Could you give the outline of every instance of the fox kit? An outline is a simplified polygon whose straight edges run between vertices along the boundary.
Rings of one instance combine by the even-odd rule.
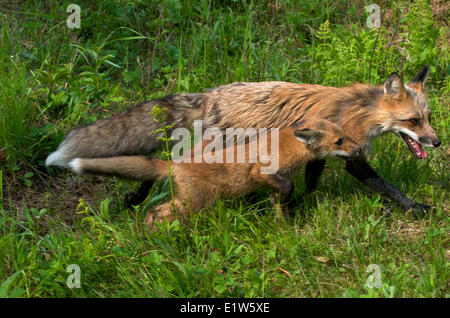
[[[430,113],[425,92],[424,85],[429,72],[429,66],[425,66],[406,86],[395,72],[390,74],[383,85],[376,86],[361,84],[355,84],[340,88],[315,85],[278,82],[235,83],[219,87],[202,93],[173,95],[146,102],[112,117],[72,131],[67,136],[58,149],[47,158],[46,165],[66,167],[71,160],[78,157],[87,158],[109,157],[125,155],[149,155],[158,144],[157,135],[150,133],[161,128],[149,114],[155,105],[168,108],[167,117],[173,127],[188,127],[197,119],[202,119],[204,128],[215,126],[223,130],[230,127],[245,129],[251,127],[257,128],[288,127],[300,120],[317,117],[326,119],[336,124],[365,150],[369,147],[373,139],[382,134],[392,132],[402,138],[414,156],[420,159],[427,158],[423,147],[438,147],[440,142],[430,123]],[[397,202],[406,210],[412,209],[415,216],[431,208],[408,198],[395,187],[378,176],[362,155],[346,162],[346,170],[371,189]],[[324,159],[308,163],[305,175],[308,191],[314,190],[325,164]],[[138,204],[146,197],[153,182],[144,182],[136,195],[129,198],[129,203]]]
[[[273,203],[278,200],[283,204],[287,201],[293,189],[293,185],[288,178],[298,167],[311,160],[337,156],[347,159],[359,155],[362,150],[360,146],[350,139],[337,125],[325,120],[310,120],[279,131],[279,148],[274,150],[271,145],[272,141],[271,135],[267,133],[267,142],[272,150],[270,156],[277,156],[279,161],[277,170],[270,174],[261,173],[262,167],[269,164],[261,162],[259,153],[254,163],[250,163],[249,156],[253,142],[260,146],[259,137],[245,144],[233,145],[234,149],[232,153],[236,156],[239,151],[238,147],[245,147],[245,163],[175,163],[171,163],[173,179],[175,190],[174,205],[178,215],[187,214],[190,210],[197,211],[214,201],[219,196],[230,198],[248,194],[265,185],[272,187],[275,191],[271,199]],[[139,156],[123,156],[119,157],[85,159],[79,158],[72,160],[69,164],[73,171],[79,174],[89,173],[93,174],[114,175],[128,179],[144,181],[161,179],[168,176],[168,161],[157,159],[152,160]],[[168,202],[157,207],[146,216],[146,223],[160,222],[165,219],[171,221],[175,218],[172,209],[172,202]],[[191,157],[198,147],[194,147],[189,155]],[[228,149],[224,149],[221,154],[226,154]],[[201,144],[200,151],[205,146]],[[278,212],[282,209],[278,206]]]

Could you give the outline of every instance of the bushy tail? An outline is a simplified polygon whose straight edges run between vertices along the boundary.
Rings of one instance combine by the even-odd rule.
[[[60,145],[57,150],[49,155],[46,161],[46,166],[53,166],[68,167],[69,162],[75,158],[99,158],[129,155],[148,155],[158,146],[160,134],[152,133],[161,127],[150,114],[155,104],[167,109],[167,124],[176,127],[189,127],[194,120],[201,117],[201,108],[207,97],[203,94],[178,94],[147,102],[129,109],[108,119],[101,120],[87,126],[78,128],[71,131]]]
[[[99,158],[86,159],[84,158],[78,158],[71,160],[68,164],[72,171],[78,174],[87,174],[112,175],[131,180],[146,181],[157,180],[168,176],[168,166],[167,161],[156,159],[147,159],[146,157],[136,156],[119,156],[121,157]]]

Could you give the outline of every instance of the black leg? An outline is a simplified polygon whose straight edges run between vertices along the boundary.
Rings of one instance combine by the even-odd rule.
[[[265,174],[263,175],[257,175],[256,179],[262,184],[271,186],[275,190],[274,194],[274,198],[279,198],[281,204],[287,203],[294,189],[292,182],[288,179],[277,174]]]
[[[346,170],[356,178],[367,186],[372,190],[379,193],[388,198],[399,203],[399,204],[403,209],[408,210],[412,209],[413,216],[416,217],[421,216],[432,207],[413,201],[404,195],[401,191],[391,184],[382,179],[368,164],[364,157],[361,156],[354,159],[348,160],[346,166]]]
[[[323,171],[325,164],[325,160],[318,160],[307,163],[305,170],[305,174],[306,192],[308,194],[314,191],[317,186],[318,182],[319,179]]]
[[[293,208],[302,204],[305,196],[312,193],[315,189],[317,187],[318,181],[322,173],[325,166],[325,160],[318,160],[307,163],[305,170],[305,178],[306,190],[304,194],[291,198],[289,205],[290,208]]]
[[[288,202],[289,198],[291,195],[294,189],[294,185],[293,184],[289,179],[282,177],[278,175],[275,175],[280,185],[280,203],[284,204]]]
[[[150,190],[152,187],[154,182],[152,181],[144,181],[136,193],[128,193],[125,197],[125,204],[127,208],[129,208],[133,205],[138,205],[144,201],[148,195]]]
[[[270,200],[275,207],[277,211],[277,218],[281,217],[282,214],[284,217],[288,217],[289,213],[288,205],[287,204],[292,193],[294,189],[292,182],[288,179],[281,176],[277,174],[275,174],[268,177],[267,184],[271,185],[276,191],[271,195]],[[278,199],[279,199],[280,204],[277,203]]]

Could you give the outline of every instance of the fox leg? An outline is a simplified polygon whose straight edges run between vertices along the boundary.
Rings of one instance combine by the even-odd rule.
[[[294,189],[292,182],[288,179],[281,176],[277,174],[259,174],[254,176],[255,180],[263,184],[269,185],[276,190],[270,197],[270,201],[274,206],[276,210],[277,218],[281,217],[282,213],[287,217],[288,211],[287,202]],[[280,203],[276,202],[279,200]]]
[[[133,192],[129,193],[125,196],[125,205],[128,209],[129,208],[133,205],[138,205],[144,201],[148,195],[151,188],[152,188],[154,181],[143,181],[141,185],[137,192]]]
[[[279,185],[274,189],[278,189],[270,197],[271,203],[275,206],[276,212],[276,217],[281,219],[281,216],[288,217],[289,213],[288,202],[289,202],[289,198],[293,192],[294,186],[290,180],[286,178],[282,177],[277,174],[273,175],[273,181]],[[279,204],[278,202],[279,199]]]
[[[306,190],[304,194],[297,197],[291,199],[288,206],[292,207],[296,206],[302,203],[304,196],[312,193],[315,189],[317,187],[318,181],[322,173],[325,166],[325,160],[314,160],[316,161],[311,161],[306,164],[305,173],[305,178]]]
[[[158,206],[148,213],[145,219],[145,223],[150,226],[151,229],[156,229],[155,223],[160,223],[166,221],[172,222],[179,216],[186,214],[187,210],[179,199],[174,199],[173,206],[171,201],[162,204]],[[174,206],[177,212],[174,212],[173,208]]]
[[[315,160],[317,161],[312,161],[307,163],[305,170],[305,174],[306,192],[308,194],[313,192],[317,186],[318,182],[319,179],[322,173],[325,166],[325,160]]]
[[[391,184],[381,178],[370,166],[367,162],[364,157],[361,156],[354,159],[347,160],[346,169],[352,175],[371,189],[394,201],[398,202],[401,207],[406,210],[412,209],[413,216],[417,218],[422,215],[431,208],[431,206],[419,203],[412,200],[405,196],[401,191]]]

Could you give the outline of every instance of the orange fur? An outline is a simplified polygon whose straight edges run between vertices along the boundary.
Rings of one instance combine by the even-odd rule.
[[[267,135],[267,149],[271,149],[275,153],[268,153],[279,158],[278,170],[271,174],[263,174],[261,169],[270,165],[257,155],[256,162],[250,163],[249,157],[251,148],[254,144],[259,145],[259,137],[247,143],[232,146],[236,161],[239,146],[245,148],[245,163],[225,163],[225,156],[222,163],[171,163],[173,180],[175,187],[175,202],[167,202],[157,207],[147,215],[146,220],[148,224],[166,219],[172,221],[175,217],[172,210],[173,203],[179,216],[194,211],[198,211],[215,200],[219,196],[226,198],[231,198],[248,194],[255,191],[264,185],[268,185],[279,192],[275,197],[279,196],[285,200],[286,192],[292,186],[288,178],[302,165],[311,160],[333,156],[334,151],[344,152],[349,158],[358,155],[361,149],[358,145],[345,135],[339,127],[329,121],[319,120],[309,120],[296,127],[286,128],[279,131],[279,147],[277,153],[272,147],[271,133]],[[75,159],[74,171],[81,173],[88,173],[114,175],[135,180],[152,180],[167,177],[168,173],[168,166],[166,161],[157,159],[150,160],[143,157],[131,156],[90,159]],[[314,135],[310,143],[306,144],[298,139],[303,134]],[[207,144],[206,142],[193,148],[188,157],[193,156],[194,151],[202,151]],[[339,139],[342,143],[336,144]],[[227,152],[225,148],[223,155]]]

